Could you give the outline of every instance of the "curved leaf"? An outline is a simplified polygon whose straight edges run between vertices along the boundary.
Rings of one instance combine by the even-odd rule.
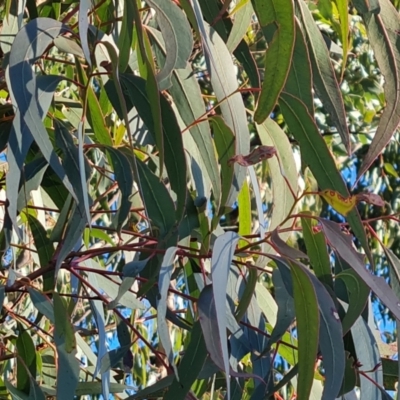
[[[379,119],[379,124],[367,154],[365,157],[358,173],[358,179],[362,176],[386,146],[400,123],[400,41],[398,31],[400,27],[400,15],[389,0],[381,0],[379,3],[381,7],[379,14],[374,14],[370,12],[363,15],[364,21],[367,28],[368,37],[380,69],[385,79],[385,94],[386,106],[382,114]]]
[[[347,309],[346,313],[342,321],[343,333],[346,334],[351,328],[359,316],[361,315],[367,304],[370,293],[370,289],[368,287],[361,279],[354,270],[348,269],[337,274],[335,278],[335,285],[340,280],[342,280],[346,287],[348,293],[349,301],[349,305]]]
[[[29,331],[25,330],[19,323],[18,325],[19,334],[16,341],[16,346],[18,355],[17,362],[17,375],[16,379],[17,385],[17,389],[27,394],[30,394],[31,380],[36,379],[36,352],[34,344]]]
[[[171,94],[182,119],[186,126],[190,126],[189,131],[198,148],[205,167],[205,172],[207,173],[213,189],[213,194],[216,204],[219,206],[221,199],[221,184],[216,156],[208,121],[196,122],[205,115],[206,109],[201,94],[200,87],[189,64],[188,63],[184,69],[174,70],[171,79],[172,85],[169,91]],[[159,32],[150,28],[149,29],[161,51],[156,51],[156,55],[160,58],[164,57],[165,49],[164,41]]]
[[[218,153],[221,172],[221,197],[220,208],[216,213],[217,217],[224,213],[229,203],[228,201],[231,193],[235,170],[233,166],[228,162],[235,154],[235,146],[236,140],[234,135],[230,128],[226,124],[224,120],[219,116],[215,116],[209,119],[213,132],[215,145]]]
[[[166,250],[162,263],[158,280],[159,294],[157,301],[157,328],[160,338],[161,343],[164,349],[169,362],[173,369],[177,380],[179,381],[178,369],[174,361],[174,355],[172,347],[171,339],[166,319],[168,300],[168,291],[174,266],[174,261],[176,253],[178,249],[177,247],[171,247]]]
[[[118,182],[118,186],[121,192],[120,208],[119,208],[116,220],[116,227],[119,232],[129,215],[131,206],[131,200],[130,200],[133,190],[133,174],[128,158],[121,152],[117,149],[110,147],[105,147],[108,153],[114,170],[115,178]]]
[[[91,56],[88,43],[88,24],[89,26],[88,17],[88,13],[90,9],[91,5],[91,0],[80,0],[79,5],[79,16],[78,20],[79,30],[79,35],[82,47],[83,52],[85,56],[87,62],[91,67]]]
[[[198,2],[198,0],[194,0],[193,4],[197,22],[201,33],[203,49],[213,89],[220,106],[221,112],[226,124],[232,131],[236,138],[236,145],[235,154],[249,154],[249,132],[244,104],[240,93],[236,93],[238,86],[235,69],[230,53],[220,36],[209,26],[204,23]],[[234,170],[233,186],[232,186],[226,203],[221,205],[228,207],[232,207],[237,198],[238,193],[245,178],[246,169],[236,164]]]
[[[10,201],[8,212],[10,217],[14,224],[16,224],[17,206],[18,203],[17,198],[22,166],[28,153],[29,148],[33,141],[33,137],[28,125],[20,114],[23,112],[24,106],[21,104],[17,110],[9,136],[8,143],[7,159],[9,168],[6,178],[7,186],[7,196]],[[57,86],[61,79],[59,76],[39,76],[36,81],[36,89],[38,93],[37,99],[40,121],[45,117]],[[12,92],[11,86],[9,91]]]
[[[58,357],[57,360],[57,378],[56,397],[61,400],[65,400],[73,398],[78,384],[79,366],[79,362],[75,356],[76,352],[76,342],[74,334],[74,329],[70,321],[70,317],[60,296],[58,293],[53,293],[55,322],[54,339],[56,345]]]
[[[268,43],[268,47],[265,53],[265,68],[264,81],[262,85],[262,89],[254,116],[255,121],[260,124],[269,117],[275,106],[278,100],[279,95],[284,86],[291,66],[293,49],[295,39],[294,5],[292,0],[252,0],[255,12]]]
[[[28,133],[28,139],[32,135],[44,156],[54,171],[59,177],[65,186],[76,199],[75,193],[57,156],[56,156],[46,130],[41,120],[43,110],[40,109],[38,98],[39,93],[38,82],[31,65],[38,60],[56,37],[63,33],[68,32],[68,28],[64,25],[54,20],[47,18],[38,18],[31,21],[20,30],[15,38],[10,52],[9,67],[7,79],[8,86],[12,95],[12,101],[17,107],[17,114],[14,120],[14,128],[19,131],[26,130]]]
[[[332,63],[331,62],[329,52],[321,33],[316,24],[307,5],[303,0],[298,1],[302,15],[304,29],[306,29],[309,46],[309,50],[313,72],[314,87],[325,108],[328,112],[340,135],[347,151],[350,152],[350,140],[343,100]]]
[[[229,35],[226,45],[229,51],[232,52],[234,51],[242,40],[246,33],[250,25],[254,12],[252,4],[250,0],[247,0],[245,4],[235,13],[234,21],[231,29]]]
[[[161,236],[164,237],[169,232],[170,232],[175,225],[175,209],[171,198],[166,188],[163,184],[150,170],[144,163],[137,159],[137,165],[141,183],[142,194],[144,201],[147,205],[148,218],[160,229]]]
[[[291,132],[298,141],[300,145],[302,156],[316,179],[321,190],[328,189],[333,189],[338,192],[344,197],[349,197],[349,193],[341,175],[337,169],[334,159],[318,129],[313,118],[309,113],[305,105],[297,98],[286,93],[281,93],[280,101],[280,105],[282,112]],[[364,249],[372,265],[374,265],[364,228],[359,214],[357,210],[352,210],[347,217],[349,223]]]
[[[288,266],[276,257],[272,257],[276,262],[278,267],[282,273],[282,277],[286,285],[291,283],[294,302],[297,325],[298,349],[298,357],[299,373],[297,389],[297,396],[300,398],[308,399],[310,395],[314,376],[314,367],[317,356],[318,348],[318,340],[320,324],[317,296],[309,275],[297,264],[290,264],[292,283],[287,281],[288,273]]]
[[[230,387],[229,382],[229,360],[227,344],[226,323],[226,304],[227,300],[226,291],[228,276],[235,249],[239,239],[238,233],[233,232],[227,232],[217,238],[214,245],[211,262],[211,269],[213,294],[213,298],[215,302],[215,310],[216,314],[218,331],[221,342],[220,343],[222,353],[224,370],[226,375],[228,395],[229,398]]]
[[[363,261],[363,256],[354,249],[351,236],[342,232],[339,224],[320,218],[319,221],[326,237],[331,246],[337,251],[341,258],[349,264],[366,284],[389,309],[394,314],[397,319],[400,319],[400,303],[397,297],[383,278],[373,275],[367,269]]]
[[[305,104],[310,114],[314,116],[314,101],[312,93],[312,78],[311,63],[306,41],[297,18],[295,18],[295,23],[296,35],[291,65],[287,79],[285,84],[284,91],[295,96]]]
[[[185,68],[192,51],[193,43],[191,28],[186,17],[177,5],[173,1],[157,0],[145,0],[149,5],[156,10],[156,18],[166,45],[166,57],[165,62],[161,70],[156,76],[158,84],[161,90],[168,89],[171,85],[171,75],[174,69],[181,68]]]
[[[170,105],[164,96],[160,96],[161,113],[163,121],[168,121],[168,123],[163,124],[162,129],[164,145],[165,164],[172,189],[177,194],[177,204],[176,217],[179,222],[182,219],[185,208],[186,198],[187,193],[186,186],[186,159],[183,147],[181,132],[175,116]],[[146,88],[146,81],[139,77],[133,75],[123,74],[121,77],[121,81],[132,103],[137,109],[146,126],[155,134],[155,124],[151,112],[151,102],[147,95]]]

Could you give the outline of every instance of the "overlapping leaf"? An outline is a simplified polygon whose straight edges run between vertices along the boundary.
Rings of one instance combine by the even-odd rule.
[[[389,142],[400,122],[400,38],[398,32],[400,28],[400,15],[389,0],[382,0],[379,2],[380,10],[379,14],[371,12],[367,12],[363,16],[372,48],[380,69],[385,79],[385,94],[386,106],[379,120],[379,124],[367,154],[365,157],[358,173],[358,179],[363,175]]]

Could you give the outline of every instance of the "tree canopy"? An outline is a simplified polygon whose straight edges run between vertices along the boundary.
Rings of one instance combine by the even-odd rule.
[[[397,355],[400,318],[400,259],[399,220],[400,27],[400,0],[61,0],[7,0],[0,4],[0,319],[0,397],[6,399],[204,399],[340,399],[385,400],[397,393],[400,366]]]

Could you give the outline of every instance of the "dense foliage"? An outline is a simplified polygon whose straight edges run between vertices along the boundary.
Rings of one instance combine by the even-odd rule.
[[[1,329],[0,354],[0,398],[69,400],[76,397],[130,399],[352,399],[358,396],[363,400],[388,399],[396,391],[400,365],[396,359],[400,318],[400,242],[398,238],[400,158],[397,128],[400,122],[400,23],[399,0],[124,0],[7,0],[0,4],[0,175]]]

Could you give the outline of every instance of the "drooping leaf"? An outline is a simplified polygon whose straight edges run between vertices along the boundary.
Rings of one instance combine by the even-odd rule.
[[[134,8],[132,2],[128,1],[124,1],[123,4],[124,9],[123,11],[121,29],[119,33],[117,45],[119,50],[119,67],[121,72],[125,72],[129,62],[129,58],[131,53],[132,42],[133,38],[133,31],[132,27],[134,18]]]
[[[347,152],[350,152],[350,143],[349,134],[343,100],[338,83],[335,76],[335,72],[331,62],[329,52],[320,31],[317,26],[306,3],[302,0],[298,2],[302,14],[303,26],[307,34],[309,50],[313,73],[314,88],[329,114],[339,133]]]
[[[228,395],[229,398],[229,360],[227,344],[226,325],[226,291],[224,290],[227,286],[228,274],[233,257],[235,249],[239,239],[238,233],[233,232],[227,232],[220,236],[219,236],[215,242],[211,262],[211,272],[213,284],[213,298],[215,302],[215,310],[216,314],[218,331],[221,342],[220,344],[223,358],[224,372],[225,370]]]
[[[94,375],[101,374],[102,394],[104,398],[109,398],[110,375],[110,370],[101,371],[101,363],[102,359],[106,356],[107,352],[107,341],[105,323],[105,317],[104,313],[103,302],[99,300],[90,300],[89,302],[93,317],[95,321],[98,333],[97,355],[98,355],[94,373]],[[100,286],[99,285],[97,279],[97,275],[93,274],[88,275],[88,280],[91,286],[96,288]]]
[[[172,85],[169,91],[171,94],[182,119],[185,124],[191,127],[189,131],[198,148],[205,167],[205,171],[208,175],[213,189],[213,193],[216,204],[219,205],[221,194],[221,184],[219,176],[215,149],[214,148],[208,121],[195,122],[204,116],[206,112],[206,108],[202,99],[200,88],[189,63],[184,69],[174,70],[171,79]],[[148,28],[153,36],[161,51],[156,51],[157,58],[165,58],[165,45],[163,39],[158,31]]]
[[[36,352],[34,344],[29,331],[25,330],[19,323],[18,326],[19,334],[16,341],[17,353],[18,353],[17,364],[17,389],[27,394],[30,394],[31,380],[36,380]]]
[[[340,225],[331,221],[320,218],[319,221],[326,237],[329,243],[337,252],[355,271],[366,284],[389,309],[400,320],[400,304],[397,297],[390,288],[383,278],[373,275],[367,270],[363,260],[364,257],[354,249],[351,236],[341,231]]]
[[[67,177],[64,169],[55,153],[47,132],[42,122],[43,111],[40,107],[40,103],[38,99],[40,83],[34,74],[32,64],[38,60],[56,37],[63,33],[68,32],[68,28],[64,25],[54,20],[47,18],[36,18],[24,26],[18,33],[14,40],[10,54],[8,75],[6,77],[13,103],[17,108],[17,114],[14,120],[14,129],[21,139],[22,132],[26,132],[25,136],[27,140],[25,150],[25,155],[30,143],[29,141],[33,137],[47,161],[74,198],[75,194],[73,187]],[[19,181],[16,177],[9,173],[6,179],[14,179],[12,184],[7,186],[15,186],[15,182]],[[9,200],[16,201],[16,195]],[[15,218],[14,214],[11,218]]]
[[[16,116],[13,120],[13,124],[9,135],[8,144],[7,158],[9,170],[6,176],[7,188],[7,195],[10,201],[8,212],[10,217],[14,224],[17,212],[17,204],[21,205],[21,201],[17,202],[17,198],[22,167],[31,144],[33,140],[33,137],[29,130],[29,126],[24,120],[22,116],[19,116],[19,110]],[[52,76],[38,76],[35,86],[38,92],[37,102],[40,121],[44,118],[47,112],[55,90],[60,81],[60,77]],[[24,105],[20,104],[21,110],[23,113]],[[12,93],[12,87],[10,87],[10,93]]]
[[[54,323],[55,319],[54,314],[54,310],[53,305],[49,298],[40,292],[32,288],[28,288],[28,291],[32,302],[39,312],[46,316],[50,321],[50,322]]]
[[[87,62],[91,67],[91,56],[88,41],[88,24],[89,26],[88,17],[88,11],[90,10],[91,4],[91,0],[83,0],[79,2],[79,16],[78,20],[79,30],[79,34],[83,52],[85,56]]]
[[[161,266],[158,283],[159,291],[159,297],[157,300],[157,324],[158,332],[160,336],[160,340],[166,353],[168,360],[174,371],[177,380],[179,380],[178,370],[174,358],[170,334],[166,320],[166,316],[168,301],[168,291],[172,274],[174,267],[174,261],[176,253],[178,249],[177,247],[171,247],[166,250]]]
[[[344,197],[349,197],[349,192],[337,168],[334,160],[312,117],[309,113],[305,105],[298,99],[283,92],[280,98],[280,105],[286,121],[291,132],[299,142],[302,154],[302,157],[310,168],[321,190],[332,189],[338,192]],[[356,236],[360,241],[372,265],[374,264],[371,254],[362,222],[359,214],[356,209],[348,214],[347,219]]]
[[[229,203],[229,198],[232,188],[235,170],[229,163],[229,160],[235,155],[235,137],[231,130],[220,116],[215,116],[210,119],[211,126],[213,131],[215,144],[218,154],[221,171],[221,195],[220,210],[216,214],[222,214]]]
[[[74,185],[75,192],[78,198],[78,206],[82,213],[82,215],[86,215],[86,222],[90,223],[91,221],[88,216],[88,211],[86,206],[85,206],[88,201],[87,185],[87,181],[90,175],[90,167],[86,157],[83,158],[83,164],[84,168],[81,168],[80,155],[80,151],[74,143],[71,135],[63,124],[57,121],[56,120],[55,127],[56,131],[55,132],[57,146],[62,150],[64,156],[62,163],[69,180],[73,182],[77,181],[77,177],[80,176],[82,171],[84,182],[80,184]]]
[[[110,147],[106,147],[107,151],[111,160],[113,166],[115,177],[118,183],[119,188],[121,192],[121,196],[120,207],[118,211],[118,215],[116,219],[116,227],[119,232],[129,215],[131,206],[131,197],[133,189],[133,173],[129,161],[125,155],[117,149]]]
[[[284,228],[290,226],[291,222],[288,221],[282,225],[282,221],[285,220],[292,208],[295,200],[293,194],[297,195],[298,187],[298,178],[297,169],[291,145],[286,134],[279,126],[276,122],[269,118],[262,124],[256,126],[258,134],[263,145],[267,145],[275,147],[277,151],[277,156],[267,160],[270,171],[270,175],[272,183],[272,199],[274,210],[269,220],[268,230],[271,231],[278,227]],[[265,244],[262,252],[269,253],[274,251],[269,244]],[[281,236],[284,240],[290,234],[282,232]]]
[[[160,102],[162,119],[169,122],[162,125],[162,129],[164,145],[165,163],[172,190],[177,194],[177,211],[176,209],[177,220],[180,221],[183,216],[186,200],[186,161],[180,129],[177,123],[176,118],[168,102],[164,96],[160,96]],[[141,117],[150,131],[155,132],[155,123],[151,113],[151,102],[147,95],[145,86],[146,82],[142,79],[133,75],[121,74],[122,83],[132,103],[137,109]]]
[[[242,5],[239,9],[239,4],[237,4],[235,8],[231,14],[235,13],[234,21],[231,29],[229,35],[229,37],[226,43],[227,47],[230,52],[234,51],[242,40],[246,33],[249,27],[254,11],[250,0],[241,1]]]
[[[54,339],[56,345],[58,357],[57,360],[57,384],[56,391],[57,399],[65,400],[73,398],[78,384],[79,367],[79,363],[75,356],[76,352],[76,340],[74,334],[74,330],[65,306],[62,299],[58,293],[53,293],[55,322]]]
[[[343,78],[346,67],[348,53],[349,43],[349,14],[348,10],[349,6],[349,0],[335,0],[339,14],[340,25],[341,39],[343,53],[342,68],[342,78]]]
[[[70,215],[70,219],[68,220],[64,235],[62,239],[62,245],[57,256],[56,264],[55,269],[55,278],[57,276],[62,264],[67,256],[72,250],[76,245],[81,238],[86,225],[86,218],[82,212],[76,204],[74,204],[71,211]]]
[[[376,368],[380,361],[379,350],[375,338],[368,325],[361,316],[359,317],[351,329],[356,353],[357,361],[362,364],[362,368],[369,372],[367,378],[360,374],[358,375],[360,380],[360,397],[367,400],[372,400],[381,399],[381,397],[379,389],[375,382],[379,385],[381,385],[383,381],[382,371],[380,368]]]
[[[148,215],[151,220],[160,230],[161,236],[165,236],[175,225],[175,208],[171,198],[166,188],[150,170],[147,165],[138,160],[137,163],[141,183],[142,195],[147,205],[147,209]]]
[[[156,19],[164,39],[166,46],[166,57],[165,62],[161,70],[156,76],[157,81],[161,90],[168,89],[171,85],[171,75],[174,69],[181,68],[185,68],[192,51],[193,43],[191,29],[188,21],[186,17],[176,4],[171,1],[157,0],[146,0],[149,5],[156,10]]]
[[[400,26],[400,17],[396,9],[389,0],[383,0],[377,3],[380,8],[380,13],[367,12],[363,16],[369,39],[375,56],[380,69],[385,79],[385,94],[386,106],[379,120],[379,124],[369,149],[358,172],[358,179],[362,176],[385,147],[394,133],[400,122],[400,114],[399,110],[400,96],[400,51],[398,30]]]
[[[303,231],[303,236],[307,250],[307,255],[309,256],[311,265],[317,278],[322,282],[333,288],[332,271],[325,238],[322,232],[313,232],[313,220],[309,218],[302,218],[301,220]]]
[[[364,14],[366,13],[379,14],[381,9],[379,0],[352,0],[352,2],[359,13]]]
[[[235,93],[238,88],[235,69],[230,53],[222,39],[210,26],[206,25],[203,19],[201,11],[197,0],[193,2],[197,22],[201,33],[203,49],[212,86],[217,99],[220,104],[221,113],[227,126],[231,129],[235,136],[235,154],[248,154],[249,150],[249,132],[243,100],[240,93]],[[225,206],[230,207],[234,204],[246,173],[245,168],[235,164],[233,183],[227,200]]]
[[[222,349],[222,343],[219,334],[218,323],[215,306],[215,301],[213,295],[212,285],[205,286],[200,295],[198,302],[199,318],[206,346],[211,359],[221,371],[225,371]],[[234,377],[255,378],[262,381],[261,377],[250,374],[234,372],[231,367],[227,378],[229,381],[229,375]]]
[[[295,17],[295,28],[296,26],[295,41],[291,65],[287,79],[285,84],[284,91],[293,95],[300,99],[305,104],[311,115],[314,115],[314,108],[312,92],[312,74],[310,58],[306,41],[301,28],[299,20]]]
[[[348,293],[349,301],[349,305],[346,311],[346,313],[342,322],[343,330],[344,334],[348,332],[366,307],[370,293],[368,286],[361,280],[354,270],[349,269],[343,271],[336,275],[335,281],[335,285],[337,285],[339,280],[343,282],[346,287]]]
[[[264,80],[254,117],[255,121],[260,124],[268,118],[273,110],[278,100],[279,95],[284,86],[291,66],[293,50],[295,39],[294,5],[292,0],[252,0],[253,6],[262,30],[268,43],[268,47],[265,53],[265,69]]]
[[[314,287],[310,278],[303,269],[293,263],[291,271],[293,294],[297,324],[298,348],[298,355],[299,373],[297,389],[297,394],[299,398],[309,398],[311,390],[314,374],[314,366],[317,355],[318,347],[318,340],[320,321],[317,298]],[[276,264],[280,267],[280,261]],[[285,264],[282,268],[288,268]],[[282,274],[284,270],[280,268]]]
[[[38,254],[41,268],[47,267],[53,256],[54,252],[54,248],[52,243],[48,237],[44,228],[40,222],[34,217],[28,213],[26,215],[28,219],[29,224],[32,234],[33,238]],[[46,291],[51,289],[53,285],[53,276],[52,271],[43,275],[44,281],[44,290]]]

